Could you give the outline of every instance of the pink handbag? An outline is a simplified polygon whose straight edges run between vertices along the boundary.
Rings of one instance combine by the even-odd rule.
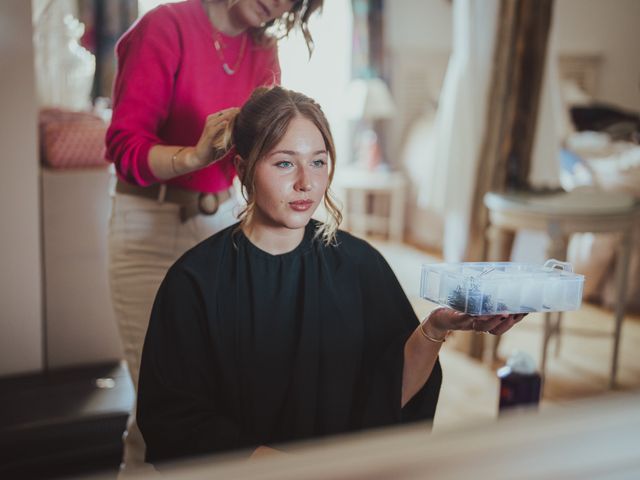
[[[41,154],[41,160],[43,164],[56,169],[61,169],[95,167],[107,167],[108,164],[105,159],[105,136],[108,125],[99,117],[93,113],[73,111],[56,108],[45,108],[40,111],[39,119]]]

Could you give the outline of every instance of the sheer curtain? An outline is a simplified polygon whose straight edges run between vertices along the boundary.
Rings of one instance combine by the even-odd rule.
[[[417,201],[423,206],[434,210],[444,217],[443,255],[446,261],[462,261],[466,249],[476,176],[483,174],[477,170],[486,120],[486,112],[499,0],[455,0],[453,4],[453,49],[445,77],[434,124],[433,141],[430,146],[432,151],[424,153],[433,169],[423,169],[422,187]]]

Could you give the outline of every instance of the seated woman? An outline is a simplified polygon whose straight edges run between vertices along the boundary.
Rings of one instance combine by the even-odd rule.
[[[384,257],[366,242],[337,229],[341,216],[328,193],[335,166],[335,150],[328,123],[318,103],[301,94],[278,87],[258,89],[228,125],[229,143],[236,147],[235,161],[247,202],[240,223],[225,229],[191,249],[170,268],[157,294],[144,346],[138,396],[138,421],[147,446],[147,461],[155,462],[175,457],[241,449],[260,455],[285,442],[407,422],[434,419],[441,381],[438,352],[449,330],[477,330],[503,334],[523,316],[472,317],[449,309],[437,308],[421,324]],[[323,224],[310,218],[322,202],[330,220]],[[217,148],[229,148],[222,139]]]

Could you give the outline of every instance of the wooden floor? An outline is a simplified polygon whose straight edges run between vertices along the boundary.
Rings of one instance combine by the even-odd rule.
[[[579,311],[566,313],[562,325],[561,345],[557,354],[554,341],[550,343],[547,371],[541,409],[556,404],[610,394],[608,383],[612,352],[613,313],[590,304],[584,304]],[[441,361],[444,373],[444,381],[433,430],[452,429],[495,418],[497,414],[498,384],[495,369],[501,361],[491,367],[469,357],[460,350],[463,336],[455,336],[445,344],[441,352]],[[435,305],[419,297],[420,267],[423,263],[436,262],[441,260],[406,245],[373,241],[392,266],[420,318],[424,317]],[[640,390],[640,316],[627,315],[623,324],[617,390]],[[538,363],[541,355],[543,315],[531,314],[501,338],[498,354],[503,358],[516,349],[528,352]]]

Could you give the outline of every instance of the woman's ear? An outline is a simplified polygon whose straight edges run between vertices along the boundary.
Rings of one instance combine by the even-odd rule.
[[[240,155],[236,154],[234,157],[233,162],[236,170],[238,174],[240,180],[242,181],[246,172],[246,163],[242,157]]]

